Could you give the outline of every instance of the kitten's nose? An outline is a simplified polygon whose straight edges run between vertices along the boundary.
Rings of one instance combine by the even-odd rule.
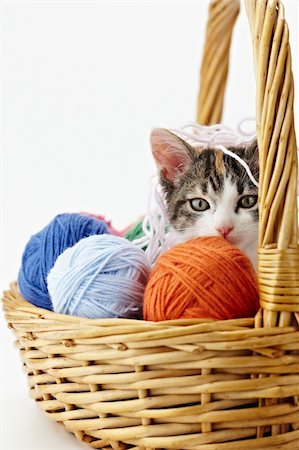
[[[216,228],[220,233],[223,237],[223,238],[227,238],[225,237],[232,231],[234,227],[232,226],[225,226],[217,228]]]

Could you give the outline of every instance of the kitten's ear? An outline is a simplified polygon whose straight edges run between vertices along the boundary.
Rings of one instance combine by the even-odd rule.
[[[259,180],[259,151],[257,143],[257,142],[256,138],[254,141],[245,148],[244,159],[247,163],[250,169],[252,174],[257,181]]]
[[[248,147],[245,150],[246,159],[249,160],[257,160],[258,162],[258,146],[256,138],[252,143],[250,143]]]
[[[245,150],[245,159],[251,169],[254,173],[255,176],[257,176],[259,171],[259,154],[257,140],[254,140]]]
[[[174,183],[177,178],[188,169],[191,163],[193,149],[181,139],[166,129],[157,128],[152,131],[150,138],[151,142],[152,152],[161,176],[169,182]]]

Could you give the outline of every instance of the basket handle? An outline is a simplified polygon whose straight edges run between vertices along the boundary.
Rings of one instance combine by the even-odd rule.
[[[268,312],[263,315],[267,325],[288,325],[294,312],[299,322],[299,258],[297,202],[297,148],[294,124],[294,84],[291,65],[291,55],[288,26],[285,20],[283,4],[280,0],[245,0],[252,38],[256,81],[256,114],[260,172],[259,203],[259,275],[260,301],[262,308]]]
[[[259,231],[258,260],[260,303],[263,310],[263,326],[284,326],[290,323],[294,314],[299,324],[299,260],[297,198],[297,148],[294,124],[294,85],[291,66],[291,56],[288,27],[285,21],[283,3],[279,0],[244,0],[252,36],[256,85],[256,116],[260,171],[259,190]],[[202,124],[212,124],[221,120],[229,59],[229,50],[233,27],[239,11],[239,0],[211,0],[201,72],[200,90],[198,98],[197,121]]]
[[[209,7],[209,12],[202,63],[200,71],[200,84],[197,105],[197,116],[196,121],[203,125],[207,125],[220,122],[221,121],[229,63],[229,54],[233,28],[239,12],[239,0],[211,0]]]

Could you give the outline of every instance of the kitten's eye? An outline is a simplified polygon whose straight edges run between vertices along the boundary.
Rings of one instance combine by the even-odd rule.
[[[198,211],[204,211],[210,208],[210,206],[208,202],[204,199],[200,198],[195,198],[190,200],[190,206],[191,206],[193,210]]]
[[[251,208],[257,203],[258,197],[257,195],[245,195],[239,199],[238,204],[237,206],[240,208],[247,208],[247,209]]]

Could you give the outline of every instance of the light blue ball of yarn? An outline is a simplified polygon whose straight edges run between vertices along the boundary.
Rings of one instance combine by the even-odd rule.
[[[143,297],[150,270],[149,264],[143,251],[124,238],[110,235],[97,235],[82,239],[72,247],[66,250],[58,257],[54,266],[49,273],[47,278],[48,288],[55,312],[88,318],[121,318],[142,319],[142,311]]]

